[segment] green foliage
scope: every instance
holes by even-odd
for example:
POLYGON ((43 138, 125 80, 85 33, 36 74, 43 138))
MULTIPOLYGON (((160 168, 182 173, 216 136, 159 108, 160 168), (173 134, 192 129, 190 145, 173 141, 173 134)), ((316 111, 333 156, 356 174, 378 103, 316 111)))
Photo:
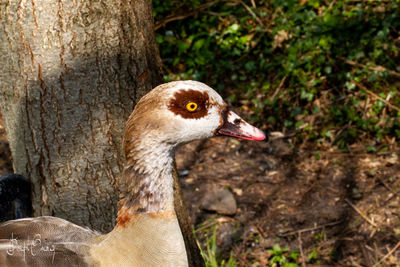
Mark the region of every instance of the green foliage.
POLYGON ((287 248, 283 248, 283 249, 278 245, 280 244, 275 244, 272 249, 268 250, 268 252, 272 255, 270 258, 269 262, 269 266, 273 267, 277 266, 290 267, 296 267, 301 266, 296 263, 298 259, 299 255, 298 251, 291 252, 288 256, 289 257, 284 256, 289 253, 287 248))
POLYGON ((317 260, 318 256, 318 251, 317 249, 313 249, 313 250, 308 256, 308 262, 315 262, 317 260))
MULTIPOLYGON (((280 247, 279 244, 275 244, 272 249, 269 249, 268 252, 271 255, 269 259, 269 266, 274 267, 278 266, 287 267, 300 267, 300 255, 299 251, 295 250, 296 251, 289 252, 289 249, 280 247)), ((319 249, 315 248, 306 256, 306 258, 305 262, 308 263, 316 263, 318 258, 318 250, 319 249)))
POLYGON ((262 124, 265 128, 297 131, 300 136, 319 142, 325 141, 344 147, 364 137, 373 140, 377 145, 391 138, 400 139, 400 112, 386 104, 400 107, 400 97, 397 89, 400 85, 400 41, 400 1, 333 1, 314 0, 224 1, 167 1, 153 0, 156 23, 167 22, 155 32, 166 72, 165 80, 192 79, 204 81, 217 89, 235 105, 247 107, 254 122, 262 124))
POLYGON ((207 238, 206 241, 206 246, 205 250, 201 250, 201 254, 205 262, 206 267, 235 267, 237 266, 235 261, 233 257, 233 253, 231 251, 231 254, 228 260, 220 259, 219 258, 217 254, 216 233, 217 227, 214 227, 213 230, 211 237, 207 238))

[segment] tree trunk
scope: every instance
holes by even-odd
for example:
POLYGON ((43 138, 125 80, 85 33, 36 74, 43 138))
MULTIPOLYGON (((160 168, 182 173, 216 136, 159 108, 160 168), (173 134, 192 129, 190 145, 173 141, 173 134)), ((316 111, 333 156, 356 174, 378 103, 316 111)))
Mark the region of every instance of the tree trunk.
MULTIPOLYGON (((110 231, 113 227, 117 209, 119 186, 118 180, 124 161, 121 144, 124 125, 136 102, 153 87, 161 82, 160 69, 161 64, 154 36, 151 1, 106 0, 98 1, 75 0, 43 1, 13 1, 1 0, 0 5, 0 104, 13 157, 14 171, 30 178, 33 184, 32 196, 34 216, 49 215, 64 218, 75 223, 105 232, 110 231)), ((191 229, 187 225, 188 219, 180 194, 176 204, 178 217, 186 222, 182 228, 189 251, 191 266, 199 266, 199 251, 192 237, 191 229)))
POLYGON ((113 0, 95 1, 76 0, 44 1, 1 1, 0 57, 1 67, 1 105, 14 162, 14 170, 30 179, 34 185, 32 197, 34 216, 49 215, 65 218, 80 225, 85 225, 104 232, 113 229, 118 197, 118 178, 124 161, 121 149, 121 140, 125 122, 137 100, 160 81, 160 61, 154 36, 151 1, 117 1, 113 0))

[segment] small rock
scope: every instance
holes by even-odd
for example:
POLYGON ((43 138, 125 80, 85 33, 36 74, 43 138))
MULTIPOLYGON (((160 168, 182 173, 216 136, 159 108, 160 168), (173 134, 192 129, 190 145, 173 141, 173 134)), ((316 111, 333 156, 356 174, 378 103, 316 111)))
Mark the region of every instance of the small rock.
POLYGON ((214 211, 219 214, 226 215, 235 215, 237 208, 237 204, 233 194, 229 190, 220 188, 213 188, 205 193, 202 202, 201 207, 206 210, 210 211, 214 211))
POLYGON ((270 139, 281 139, 285 137, 285 136, 282 132, 274 131, 275 132, 270 132, 269 135, 270 139))
POLYGON ((194 181, 194 179, 192 178, 188 178, 185 180, 186 184, 192 184, 194 181))
POLYGON ((188 170, 182 170, 179 172, 179 176, 186 176, 191 172, 188 170))
POLYGON ((233 188, 233 192, 239 196, 242 196, 243 194, 243 190, 239 188, 233 188))
POLYGON ((230 249, 234 242, 234 240, 240 237, 240 230, 238 230, 235 226, 234 222, 225 222, 218 226, 217 237, 217 242, 218 248, 226 249, 229 254, 230 249))

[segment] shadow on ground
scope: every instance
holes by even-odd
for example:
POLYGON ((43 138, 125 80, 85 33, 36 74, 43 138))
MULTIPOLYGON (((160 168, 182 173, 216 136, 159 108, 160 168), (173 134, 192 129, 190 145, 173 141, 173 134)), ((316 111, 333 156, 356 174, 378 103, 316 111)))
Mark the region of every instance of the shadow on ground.
MULTIPOLYGON (((189 144, 179 150, 177 156, 177 162, 182 178, 184 195, 199 236, 204 240, 212 231, 213 227, 217 227, 217 243, 223 256, 228 257, 232 249, 240 265, 266 266, 275 252, 268 251, 277 243, 282 248, 288 248, 287 262, 296 262, 300 265, 372 266, 386 256, 382 265, 386 266, 400 264, 400 251, 390 252, 400 239, 400 166, 398 160, 399 150, 368 155, 362 145, 353 145, 348 153, 335 149, 317 149, 313 147, 294 148, 288 139, 277 139, 266 142, 254 142, 240 141, 229 138, 216 138, 205 141, 200 141, 189 144), (227 188, 234 197, 237 206, 236 213, 227 216, 225 211, 209 208, 209 192, 221 192, 227 188), (289 259, 290 251, 298 255, 297 260, 289 259)), ((218 196, 211 198, 218 203, 218 196)))

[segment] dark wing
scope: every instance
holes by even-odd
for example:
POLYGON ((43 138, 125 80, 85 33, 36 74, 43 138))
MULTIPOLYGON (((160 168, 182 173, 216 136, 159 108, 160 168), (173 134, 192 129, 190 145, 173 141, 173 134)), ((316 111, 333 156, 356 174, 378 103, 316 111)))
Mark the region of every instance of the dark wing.
POLYGON ((85 255, 87 255, 88 243, 91 239, 100 233, 79 226, 59 218, 45 216, 36 218, 28 218, 10 221, 0 224, 0 266, 59 266, 89 266, 85 259, 85 255))

